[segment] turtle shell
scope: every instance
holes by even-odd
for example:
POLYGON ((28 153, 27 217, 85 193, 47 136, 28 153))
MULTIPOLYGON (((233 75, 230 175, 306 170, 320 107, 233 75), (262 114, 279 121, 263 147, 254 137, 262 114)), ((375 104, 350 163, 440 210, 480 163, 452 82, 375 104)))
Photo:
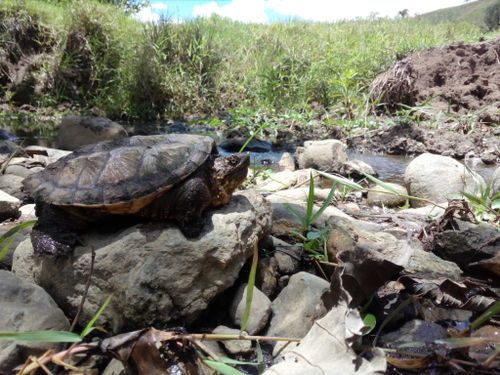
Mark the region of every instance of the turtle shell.
POLYGON ((215 142, 211 137, 183 134, 168 134, 170 135, 137 136, 99 143, 83 147, 47 166, 44 170, 29 176, 23 182, 24 188, 35 200, 61 206, 71 206, 91 208, 100 208, 111 213, 135 213, 173 186, 185 180, 205 163, 211 154, 217 153, 215 142))

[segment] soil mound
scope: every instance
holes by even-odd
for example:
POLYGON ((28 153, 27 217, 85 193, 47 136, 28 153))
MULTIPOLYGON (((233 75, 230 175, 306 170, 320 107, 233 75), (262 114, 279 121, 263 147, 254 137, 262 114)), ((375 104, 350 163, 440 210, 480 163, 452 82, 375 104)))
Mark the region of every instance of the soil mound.
POLYGON ((472 111, 477 112, 479 120, 484 123, 495 124, 500 123, 500 39, 474 44, 458 44, 416 52, 397 62, 387 71, 376 78, 372 84, 371 95, 373 99, 379 98, 381 103, 390 109, 395 109, 401 104, 412 106, 428 104, 436 111, 444 111, 461 115, 472 111))

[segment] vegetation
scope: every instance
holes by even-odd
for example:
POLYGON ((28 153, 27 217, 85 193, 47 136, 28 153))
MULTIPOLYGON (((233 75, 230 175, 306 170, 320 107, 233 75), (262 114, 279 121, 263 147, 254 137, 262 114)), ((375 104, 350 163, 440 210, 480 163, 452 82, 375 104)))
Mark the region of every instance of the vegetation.
POLYGON ((459 6, 446 8, 423 14, 419 18, 423 20, 427 20, 433 22, 468 22, 483 28, 487 28, 488 26, 485 22, 485 18, 488 14, 489 8, 498 2, 498 0, 478 0, 476 1, 468 2, 459 6))
POLYGON ((377 19, 330 23, 289 22, 265 25, 245 24, 215 17, 178 24, 165 19, 158 23, 148 25, 137 22, 126 11, 98 1, 46 1, 28 0, 22 3, 6 0, 0 4, 0 48, 16 46, 24 56, 36 56, 36 63, 29 74, 33 82, 29 97, 14 103, 10 100, 17 94, 18 86, 8 85, 0 72, 0 83, 6 87, 6 94, 0 101, 18 105, 27 104, 37 107, 69 105, 82 111, 96 109, 109 117, 145 120, 215 114, 233 109, 261 110, 269 112, 324 113, 340 121, 356 118, 368 108, 368 85, 374 77, 397 59, 411 51, 457 41, 474 42, 484 35, 479 27, 466 23, 430 23, 425 19, 377 19), (34 51, 18 43, 20 36, 28 35, 28 25, 43 30, 43 37, 31 43, 45 42, 34 51), (12 35, 9 23, 23 19, 27 21, 16 28, 17 35, 12 35))
POLYGON ((498 1, 487 8, 484 20, 486 27, 490 30, 495 30, 500 28, 500 1, 496 0, 498 1))

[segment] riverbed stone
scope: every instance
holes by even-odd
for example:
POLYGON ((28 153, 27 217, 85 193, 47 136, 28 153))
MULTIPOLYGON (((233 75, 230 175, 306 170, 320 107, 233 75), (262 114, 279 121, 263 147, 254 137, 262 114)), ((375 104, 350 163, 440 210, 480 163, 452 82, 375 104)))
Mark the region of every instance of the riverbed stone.
MULTIPOLYGON (((251 335, 254 335, 262 330, 267 325, 271 312, 271 302, 269 298, 257 288, 254 287, 248 324, 245 330, 251 335)), ((241 326, 246 305, 247 291, 247 284, 242 284, 239 288, 231 304, 230 312, 230 316, 233 324, 237 326, 241 326)))
POLYGON ((19 217, 20 213, 19 209, 21 205, 21 201, 17 198, 5 192, 0 190, 0 221, 3 221, 7 219, 14 218, 14 219, 19 217))
POLYGON ((294 156, 290 153, 288 152, 284 152, 281 157, 277 164, 278 164, 278 170, 281 171, 295 171, 296 167, 295 166, 295 160, 294 156))
MULTIPOLYGON (((238 354, 244 354, 248 353, 252 351, 252 340, 221 340, 221 344, 225 347, 228 352, 235 355, 238 354)), ((236 329, 233 329, 222 325, 215 328, 212 332, 213 334, 230 335, 234 335, 236 336, 240 335, 240 331, 236 329)))
POLYGON ((76 248, 72 257, 51 258, 34 256, 30 240, 21 243, 15 251, 13 269, 23 279, 32 279, 45 288, 70 316, 75 314, 84 290, 90 268, 93 248, 95 255, 91 286, 80 319, 82 324, 89 320, 108 295, 114 295, 111 304, 104 313, 103 322, 107 322, 114 330, 118 330, 125 324, 130 328, 139 328, 152 325, 163 326, 172 321, 192 322, 216 295, 233 285, 242 267, 254 250, 260 239, 266 235, 270 224, 270 207, 263 197, 251 190, 234 194, 229 204, 219 209, 208 212, 205 217, 206 223, 201 236, 187 240, 177 226, 167 222, 145 223, 109 233, 93 231, 81 235, 84 245, 76 248))
POLYGON ((497 167, 493 173, 491 177, 491 182, 492 190, 493 194, 500 192, 500 167, 497 167))
POLYGON ((389 190, 381 186, 377 185, 373 187, 368 191, 367 198, 367 203, 372 206, 384 206, 389 208, 402 206, 406 203, 407 199, 408 192, 406 188, 398 184, 385 182, 384 184, 390 188, 395 191, 401 195, 395 195, 389 190))
MULTIPOLYGON (((68 330, 69 322, 51 297, 40 287, 16 277, 12 272, 0 270, 0 331, 60 330, 68 330)), ((10 373, 15 366, 23 363, 31 355, 39 355, 50 348, 54 348, 56 344, 10 341, 0 341, 0 372, 10 373)))
POLYGON ((361 179, 365 177, 364 174, 367 174, 373 176, 377 176, 377 174, 371 165, 363 161, 354 159, 353 160, 349 160, 344 163, 342 167, 341 174, 346 176, 350 176, 357 179, 361 179))
MULTIPOLYGON (((409 191, 410 195, 431 200, 436 203, 443 202, 455 198, 460 198, 462 191, 474 194, 479 193, 479 186, 485 182, 482 177, 466 169, 464 165, 450 157, 425 153, 412 160, 406 169, 404 179, 406 185, 409 191)), ((416 200, 411 200, 412 207, 422 207, 429 203, 416 200)))
POLYGON ((266 334, 269 336, 278 336, 296 338, 303 338, 312 326, 315 320, 321 318, 327 311, 320 297, 329 289, 329 282, 312 274, 305 272, 300 272, 290 277, 288 284, 271 304, 273 314, 269 329, 266 334))
POLYGON ((347 156, 346 152, 347 146, 339 140, 333 139, 327 139, 329 140, 309 141, 304 142, 304 147, 297 148, 296 155, 300 169, 309 168, 313 168, 325 172, 336 172, 341 171, 343 165, 347 160, 347 156))
POLYGON ((57 141, 58 147, 67 150, 74 150, 84 145, 96 143, 102 141, 122 138, 127 136, 127 132, 123 126, 106 118, 100 117, 64 116, 61 121, 57 136, 57 141))
POLYGON ((24 195, 22 191, 22 182, 24 179, 24 177, 12 174, 2 174, 0 177, 0 190, 1 190, 19 199, 23 199, 24 195))

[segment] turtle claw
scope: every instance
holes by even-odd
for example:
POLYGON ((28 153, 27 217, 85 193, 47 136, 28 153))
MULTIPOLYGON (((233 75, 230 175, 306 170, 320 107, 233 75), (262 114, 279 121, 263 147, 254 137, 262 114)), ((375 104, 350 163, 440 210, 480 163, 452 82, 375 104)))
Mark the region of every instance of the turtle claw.
POLYGON ((61 236, 54 236, 35 227, 32 229, 31 238, 35 254, 41 256, 45 256, 58 257, 70 254, 77 244, 81 243, 75 233, 66 233, 61 236))

